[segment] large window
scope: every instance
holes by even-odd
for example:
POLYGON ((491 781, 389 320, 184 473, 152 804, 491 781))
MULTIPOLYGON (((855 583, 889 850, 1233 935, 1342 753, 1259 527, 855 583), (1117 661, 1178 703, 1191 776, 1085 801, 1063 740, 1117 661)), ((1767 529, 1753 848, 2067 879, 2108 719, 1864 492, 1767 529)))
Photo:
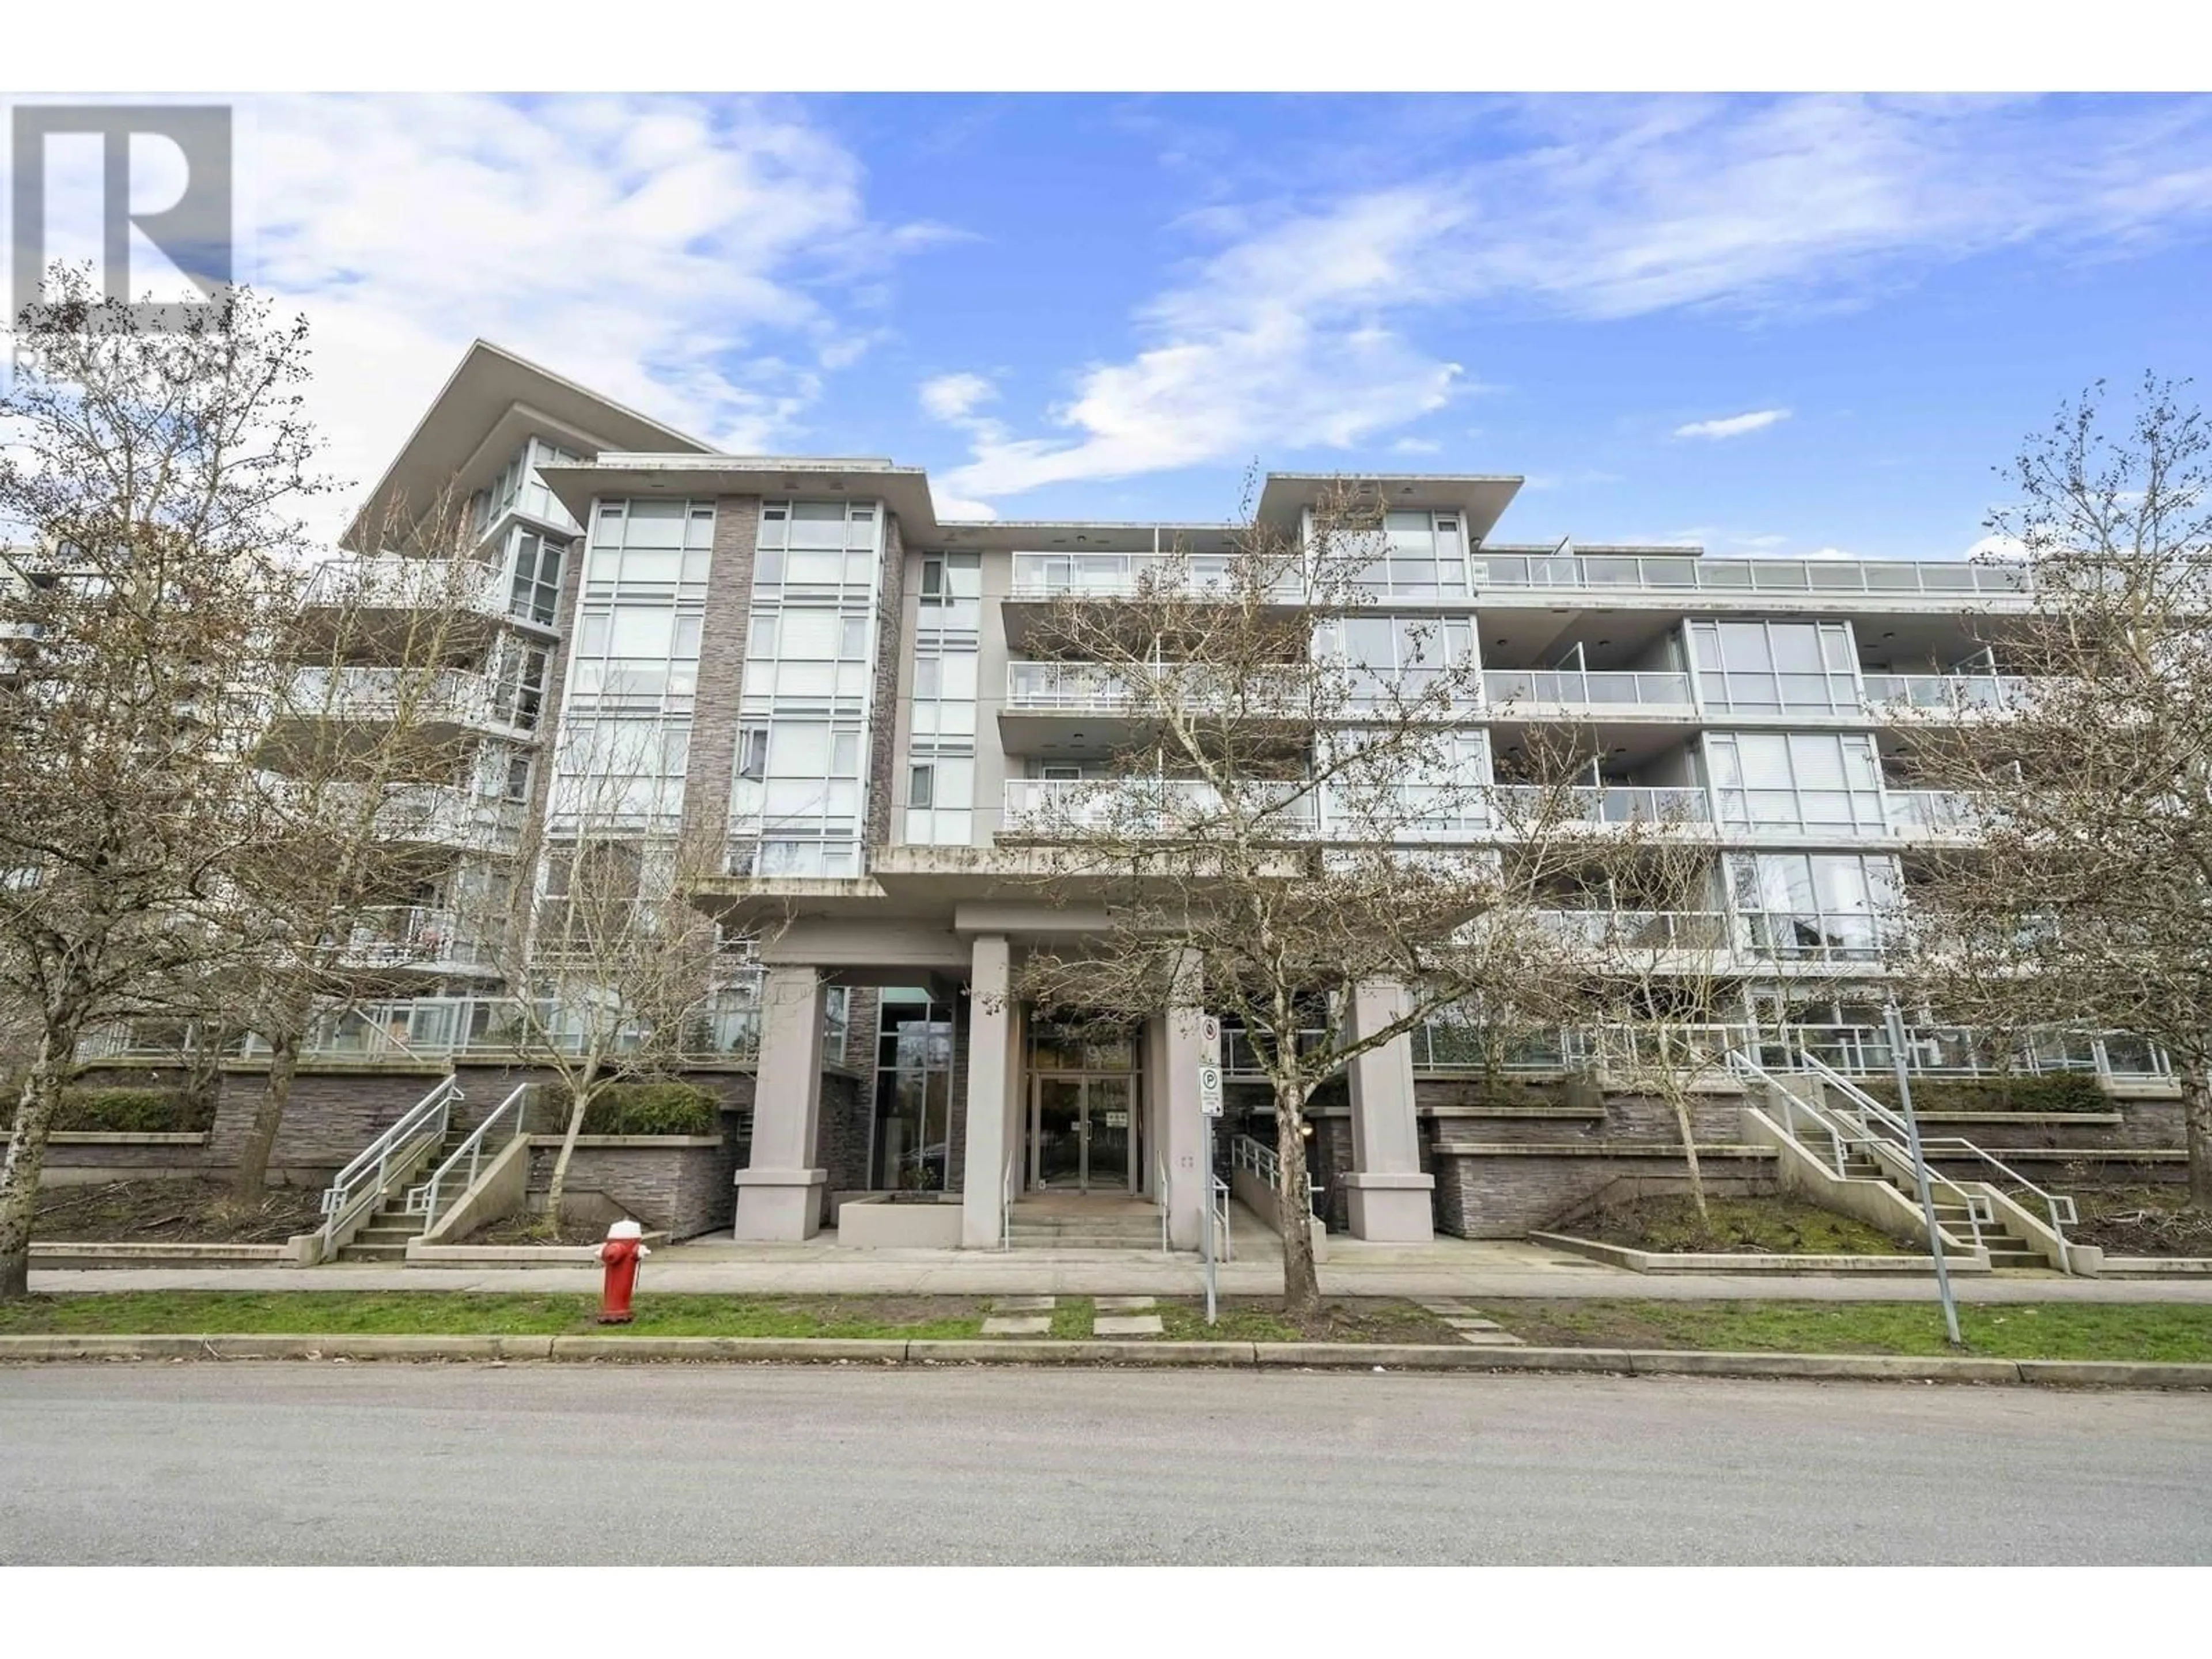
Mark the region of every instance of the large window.
POLYGON ((739 727, 731 810, 732 834, 757 841, 757 872, 762 875, 848 877, 859 874, 858 826, 862 809, 863 732, 858 722, 781 719, 739 727))
POLYGON ((1387 595, 1405 598, 1463 597, 1468 592, 1467 550, 1461 516, 1454 511, 1389 511, 1381 532, 1375 557, 1363 574, 1364 583, 1387 595))
POLYGON ((980 556, 971 552, 928 556, 917 561, 919 579, 908 725, 909 744, 905 778, 903 839, 912 844, 968 844, 974 837, 974 787, 979 665, 980 556))
POLYGON ((595 513, 584 576, 586 599, 653 594, 695 598, 702 597, 709 577, 715 509, 710 501, 629 499, 599 501, 595 513))
POLYGON ((878 513, 874 502, 768 501, 763 507, 755 571, 755 589, 873 590, 878 549, 878 513))
POLYGON ((556 771, 549 811, 557 828, 622 829, 673 828, 680 818, 690 733, 690 720, 608 718, 564 720, 556 754, 556 771))
POLYGON ((573 532, 580 527, 538 475, 538 468, 586 465, 589 458, 566 450, 543 439, 532 437, 509 460, 487 489, 471 497, 471 520, 477 534, 486 531, 511 507, 556 527, 573 532))
POLYGON ((740 704, 740 766, 732 799, 732 867, 765 875, 859 875, 866 814, 866 758, 872 703, 883 522, 875 502, 770 501, 763 505, 740 704), (758 776, 746 776, 747 761, 757 753, 758 776))
POLYGON ((620 604, 586 612, 578 619, 568 696, 577 707, 603 706, 689 711, 695 699, 702 623, 701 615, 667 605, 620 604))
POLYGON ((1743 920, 1747 945, 1757 954, 1778 959, 1875 960, 1884 920, 1893 915, 1902 896, 1899 866, 1893 857, 1844 854, 1739 853, 1729 855, 1729 876, 1735 907, 1743 920))
POLYGON ((882 992, 869 1185, 876 1189, 945 1190, 950 1169, 950 1124, 954 1031, 952 1007, 932 1001, 924 990, 891 988, 882 992))
POLYGON ((1729 827, 1856 836, 1887 833, 1877 762, 1871 737, 1848 733, 1711 733, 1705 742, 1721 823, 1729 827))
POLYGON ((1360 614, 1323 623, 1316 636, 1317 649, 1344 664, 1351 681, 1350 696, 1357 702, 1370 704, 1387 702, 1393 696, 1409 702, 1421 697, 1433 683, 1455 668, 1464 673, 1476 659, 1472 621, 1464 617, 1406 617, 1360 614))
POLYGON ((1856 712, 1860 706, 1850 626, 1841 623, 1694 621, 1688 624, 1700 696, 1709 708, 1738 713, 1856 712))
POLYGON ((510 561, 511 586, 509 612, 516 617, 546 628, 556 625, 562 568, 568 543, 520 526, 513 533, 510 561))

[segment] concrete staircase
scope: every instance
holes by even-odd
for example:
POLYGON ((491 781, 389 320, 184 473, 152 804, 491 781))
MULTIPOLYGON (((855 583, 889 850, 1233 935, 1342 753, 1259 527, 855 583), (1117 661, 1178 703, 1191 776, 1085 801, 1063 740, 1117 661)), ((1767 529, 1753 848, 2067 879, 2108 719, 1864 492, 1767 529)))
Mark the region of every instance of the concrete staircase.
POLYGON ((410 1188, 423 1181, 455 1152, 469 1133, 456 1114, 441 1144, 421 1161, 415 1173, 395 1184, 350 1241, 338 1250, 337 1260, 342 1262, 404 1263, 408 1243, 426 1231, 430 1218, 425 1214, 408 1214, 404 1208, 410 1188))
POLYGON ((1014 1249, 1101 1249, 1159 1251, 1160 1220, 1157 1205, 1110 1199, 1078 1200, 1047 1198, 1016 1200, 1012 1209, 1011 1244, 1014 1249))
MULTIPOLYGON (((1731 1063, 1761 1086, 1766 1115, 1794 1139, 1808 1119, 1813 1126, 1811 1155, 1828 1167, 1832 1152, 1840 1160, 1835 1170, 1845 1182, 1862 1181, 1883 1184, 1918 1210, 1917 1184, 1905 1146, 1902 1120, 1875 1098, 1806 1055, 1802 1070, 1779 1079, 1742 1055, 1731 1063)), ((2044 1245, 2021 1227, 2001 1187, 1983 1180, 1944 1176, 1932 1168, 1939 1158, 1984 1164, 2008 1176, 2012 1172, 1962 1137, 1922 1138, 1931 1175, 1931 1206, 1937 1227, 1960 1251, 1971 1250, 1978 1233, 1968 1202, 1984 1211, 1978 1237, 1990 1269, 2049 1269, 2054 1263, 2044 1245)), ((2072 1219, 2072 1200, 2060 1198, 2063 1217, 2072 1219)))

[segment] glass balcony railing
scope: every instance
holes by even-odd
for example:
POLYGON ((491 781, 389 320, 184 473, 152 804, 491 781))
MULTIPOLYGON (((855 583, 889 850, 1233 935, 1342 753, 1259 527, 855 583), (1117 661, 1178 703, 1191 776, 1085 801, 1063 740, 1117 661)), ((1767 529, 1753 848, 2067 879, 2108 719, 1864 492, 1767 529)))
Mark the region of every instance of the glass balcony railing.
POLYGON ((1575 590, 1613 589, 1712 592, 1922 594, 1947 597, 1963 595, 2023 595, 2033 590, 2029 573, 2022 567, 1942 561, 1718 559, 1673 556, 1518 556, 1478 553, 1469 560, 1470 578, 1478 592, 1486 587, 1575 590))
POLYGON ((1127 684, 1119 676, 1101 665, 1084 663, 1014 661, 1008 664, 1006 708, 1021 712, 1103 712, 1127 708, 1132 700, 1127 684))
MULTIPOLYGON (((1005 785, 1001 830, 1048 835, 1054 831, 1141 834, 1200 821, 1222 809, 1221 795, 1210 785, 1199 780, 1008 779, 1005 785)), ((1310 831, 1316 819, 1314 799, 1303 783, 1254 787, 1251 801, 1239 810, 1255 811, 1268 808, 1272 793, 1285 833, 1310 831)))
POLYGON ((1579 708, 1664 708, 1690 710, 1693 702, 1687 674, 1660 672, 1487 671, 1483 676, 1485 698, 1494 706, 1565 706, 1579 708))
MULTIPOLYGON (((1621 785, 1578 787, 1568 791, 1559 810, 1569 821, 1590 824, 1668 823, 1710 823, 1710 803, 1705 791, 1696 787, 1654 787, 1621 785)), ((1551 791, 1541 785, 1503 785, 1495 789, 1505 823, 1532 822, 1552 809, 1551 791)))
POLYGON ((422 609, 459 608, 486 615, 502 615, 507 608, 507 585, 501 569, 488 563, 456 564, 441 560, 385 556, 329 562, 318 568, 309 581, 303 600, 304 608, 422 609))
POLYGON ((1917 711, 1960 712, 2018 706, 2028 694, 2033 683, 2025 677, 1868 673, 1863 676, 1865 699, 1869 707, 1903 706, 1917 711))
POLYGON ((482 942, 462 928, 454 912, 434 907, 380 907, 358 915, 349 934, 343 955, 348 964, 359 967, 469 968, 486 965, 490 955, 482 942))
POLYGON ((1886 792, 1887 814, 1892 832, 1901 836, 1954 836, 1972 833, 1975 824, 1972 803, 1968 796, 1954 792, 1936 790, 1891 789, 1886 792))
POLYGON ((283 713, 293 719, 375 721, 405 720, 530 731, 537 725, 534 705, 521 712, 503 709, 493 682, 476 672, 450 669, 428 673, 415 669, 376 666, 306 667, 294 672, 284 698, 283 713))
MULTIPOLYGON (((1018 552, 1013 554, 1012 598, 1044 600, 1067 595, 1125 598, 1139 592, 1146 572, 1160 568, 1171 556, 1146 552, 1074 554, 1018 552)), ((1203 593, 1225 586, 1232 560, 1225 555, 1193 556, 1187 560, 1189 591, 1203 593)), ((1277 581, 1274 591, 1286 600, 1295 600, 1304 589, 1297 580, 1277 581)))

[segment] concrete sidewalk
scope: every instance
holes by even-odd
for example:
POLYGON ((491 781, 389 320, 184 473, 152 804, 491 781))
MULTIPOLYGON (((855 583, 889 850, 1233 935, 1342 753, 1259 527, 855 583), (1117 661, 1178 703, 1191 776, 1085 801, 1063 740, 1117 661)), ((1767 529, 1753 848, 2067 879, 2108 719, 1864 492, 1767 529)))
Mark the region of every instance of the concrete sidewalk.
MULTIPOLYGON (((741 1244, 718 1237, 658 1249, 641 1273, 640 1294, 1137 1294, 1195 1296, 1203 1291, 1195 1256, 1107 1250, 855 1250, 818 1241, 803 1244, 741 1244)), ((1638 1274, 1520 1241, 1438 1240, 1427 1245, 1384 1245, 1333 1237, 1319 1278, 1330 1296, 1934 1301, 1933 1274, 1638 1274)), ((30 1288, 43 1293, 143 1291, 424 1291, 573 1292, 596 1291, 601 1278, 597 1266, 580 1260, 576 1267, 402 1267, 344 1263, 313 1268, 161 1267, 33 1271, 30 1288)), ((2212 1304, 2212 1280, 2095 1280, 2027 1271, 1956 1279, 1960 1301, 2212 1304)), ((1218 1285, 1224 1295, 1270 1296, 1281 1293, 1280 1250, 1272 1236, 1237 1237, 1235 1260, 1220 1266, 1218 1285)))

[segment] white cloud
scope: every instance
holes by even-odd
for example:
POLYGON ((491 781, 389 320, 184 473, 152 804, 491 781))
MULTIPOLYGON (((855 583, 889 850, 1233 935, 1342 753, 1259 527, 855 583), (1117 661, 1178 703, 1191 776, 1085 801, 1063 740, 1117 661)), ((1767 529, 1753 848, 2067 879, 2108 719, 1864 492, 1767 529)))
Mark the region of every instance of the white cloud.
POLYGON ((933 227, 888 227, 870 219, 858 159, 788 106, 758 101, 593 96, 512 100, 477 97, 259 97, 240 104, 239 211, 246 279, 311 319, 315 354, 314 410, 331 441, 328 464, 360 489, 372 484, 473 337, 489 337, 650 415, 738 452, 789 447, 830 374, 851 366, 883 331, 866 318, 894 252, 937 240, 933 227))
POLYGON ((1832 546, 1825 546, 1796 556, 1803 559, 1814 560, 1856 561, 1863 557, 1860 554, 1832 546))
POLYGON ((1674 428, 1672 435, 1679 439, 1726 439, 1771 427, 1788 418, 1790 411, 1786 409, 1766 409, 1729 416, 1691 422, 1674 428))
POLYGON ((1757 550, 1768 550, 1784 545, 1789 539, 1786 536, 1769 533, 1752 536, 1738 536, 1729 538, 1734 545, 1757 550))
POLYGON ((1432 440, 1410 436, 1399 439, 1391 446, 1395 453, 1411 455, 1427 455, 1440 453, 1443 447, 1441 442, 1432 440))
POLYGON ((969 372, 941 375, 922 382, 917 392, 923 410, 937 420, 952 423, 967 422, 978 405, 994 400, 998 394, 991 382, 983 377, 969 372))
POLYGON ((934 511, 940 520, 992 520, 1000 516, 989 503, 941 493, 933 486, 932 494, 934 511))
POLYGON ((2013 562, 2025 561, 2028 556, 2026 544, 2016 537, 2002 533, 1993 533, 1984 536, 1969 545, 1963 556, 1968 559, 1984 558, 2013 562))
POLYGON ((1183 234, 1219 238, 1215 252, 1136 313, 1131 352, 1075 371, 1070 395, 1024 435, 995 427, 952 475, 961 489, 979 495, 1239 459, 1265 448, 1351 447, 1423 416, 1467 388, 1461 368, 1423 340, 1429 321, 1483 307, 1491 316, 1611 319, 1692 307, 1765 313, 1850 303, 1918 271, 1999 249, 2052 257, 2130 247, 2212 218, 2212 101, 1825 96, 1534 99, 1514 106, 1517 132, 1486 131, 1480 161, 1389 179, 1320 201, 1217 202, 1177 223, 1183 234))

